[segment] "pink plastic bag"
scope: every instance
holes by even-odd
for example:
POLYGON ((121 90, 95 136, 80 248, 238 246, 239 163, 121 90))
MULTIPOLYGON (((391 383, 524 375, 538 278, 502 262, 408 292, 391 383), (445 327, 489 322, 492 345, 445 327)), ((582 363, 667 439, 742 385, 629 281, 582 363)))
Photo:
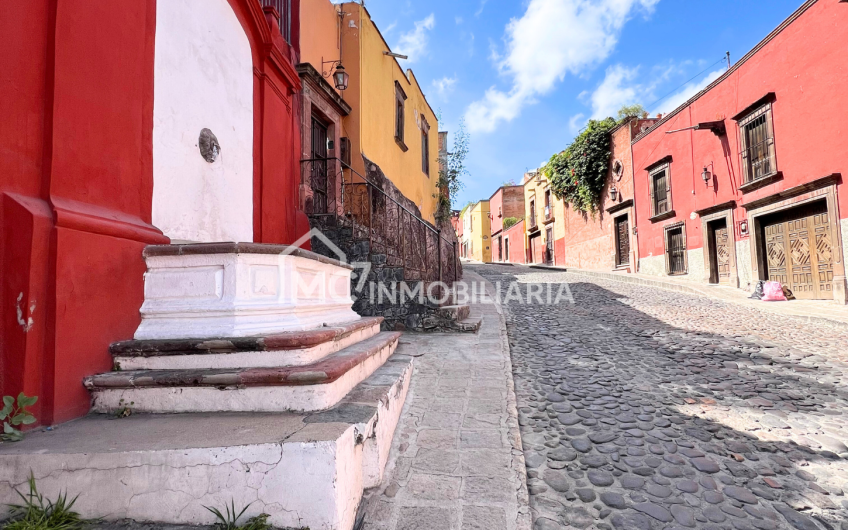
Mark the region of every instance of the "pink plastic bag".
POLYGON ((764 293, 761 299, 763 301, 788 301, 783 292, 782 286, 779 282, 769 281, 764 283, 763 291, 764 293))

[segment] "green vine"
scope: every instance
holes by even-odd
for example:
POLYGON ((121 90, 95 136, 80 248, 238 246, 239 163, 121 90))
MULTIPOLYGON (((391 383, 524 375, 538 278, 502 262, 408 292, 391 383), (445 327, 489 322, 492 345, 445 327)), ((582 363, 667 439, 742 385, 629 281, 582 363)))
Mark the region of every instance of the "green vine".
POLYGON ((612 117, 602 120, 590 120, 585 128, 564 151, 552 156, 542 170, 551 183, 551 188, 555 196, 578 211, 595 214, 598 210, 609 167, 611 148, 610 131, 618 124, 612 117))

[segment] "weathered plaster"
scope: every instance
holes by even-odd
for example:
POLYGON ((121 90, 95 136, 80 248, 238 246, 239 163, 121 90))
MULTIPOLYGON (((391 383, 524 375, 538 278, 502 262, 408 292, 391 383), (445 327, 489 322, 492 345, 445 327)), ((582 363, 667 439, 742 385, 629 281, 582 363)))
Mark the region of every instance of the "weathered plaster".
POLYGON ((658 256, 645 256, 640 259, 639 273, 658 276, 666 276, 665 265, 665 255, 660 255, 658 256))
POLYGON ((751 271, 750 238, 742 240, 736 241, 737 270, 739 275, 739 287, 744 290, 750 291, 754 280, 751 271))
POLYGON ((174 240, 207 242, 216 241, 253 241, 253 67, 250 42, 227 0, 162 0, 157 2, 154 71, 153 161, 154 180, 152 214, 153 224, 174 240), (215 162, 209 163, 201 156, 198 143, 203 128, 209 128, 218 138, 222 149, 215 162))

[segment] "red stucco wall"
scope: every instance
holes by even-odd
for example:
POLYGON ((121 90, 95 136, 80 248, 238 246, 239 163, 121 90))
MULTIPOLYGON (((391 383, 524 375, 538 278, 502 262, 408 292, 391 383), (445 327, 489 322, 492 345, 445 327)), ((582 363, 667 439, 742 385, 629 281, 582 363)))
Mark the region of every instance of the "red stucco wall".
MULTIPOLYGON (((109 343, 130 338, 138 325, 145 267, 140 255, 147 244, 169 242, 151 223, 153 87, 156 0, 114 3, 83 0, 31 0, 6 4, 0 22, 0 71, 4 72, 0 88, 0 187, 0 276, 2 280, 0 307, 0 395, 22 392, 40 397, 33 410, 40 424, 56 423, 88 413, 90 400, 81 382, 84 376, 111 369, 109 343)), ((297 234, 297 141, 290 94, 300 86, 290 58, 297 50, 271 45, 274 36, 258 3, 250 0, 229 0, 251 42, 255 66, 255 240, 265 242, 292 242, 297 234)))
POLYGON ((525 235, 525 221, 521 220, 520 222, 504 231, 502 232, 503 237, 509 239, 509 251, 508 262, 523 264, 526 262, 525 235))
MULTIPOLYGON (((845 141, 848 110, 844 88, 848 82, 848 64, 844 51, 848 36, 848 3, 831 0, 819 0, 749 58, 740 64, 716 85, 689 105, 670 115, 653 130, 633 144, 639 258, 664 255, 663 226, 685 220, 688 249, 703 247, 700 218, 690 219, 690 212, 735 199, 735 239, 740 241, 739 221, 748 217, 741 204, 835 173, 848 174, 848 145, 845 141), (777 165, 784 179, 744 195, 738 189, 744 178, 740 169, 738 126, 730 118, 770 92, 774 92, 773 114, 777 165), (655 223, 649 222, 651 208, 646 167, 668 155, 672 156, 671 171, 674 218, 655 223), (723 120, 729 134, 720 138, 707 130, 689 130, 666 134, 671 131, 714 120, 723 120), (706 185, 700 176, 706 165, 714 175, 714 184, 706 185)), ((842 184, 838 189, 841 219, 848 216, 848 194, 842 184)))

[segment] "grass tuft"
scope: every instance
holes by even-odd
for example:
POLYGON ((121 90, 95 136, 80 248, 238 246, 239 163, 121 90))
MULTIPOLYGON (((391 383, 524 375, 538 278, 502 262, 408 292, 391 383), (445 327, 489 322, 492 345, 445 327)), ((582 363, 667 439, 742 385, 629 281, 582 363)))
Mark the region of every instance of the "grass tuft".
POLYGON ((25 495, 16 490, 24 503, 17 505, 9 505, 11 516, 9 521, 2 530, 80 530, 86 525, 86 521, 82 519, 78 513, 71 510, 77 499, 77 496, 69 501, 66 493, 60 494, 55 502, 44 499, 43 495, 38 492, 32 472, 28 480, 29 492, 25 495))
POLYGON ((269 530, 273 528, 267 521, 269 515, 264 513, 253 517, 250 517, 244 525, 238 525, 238 521, 251 505, 251 503, 244 507, 240 512, 236 513, 234 502, 231 499, 231 506, 225 506, 225 514, 218 509, 213 507, 203 506, 209 511, 215 515, 218 521, 214 526, 218 530, 269 530))

